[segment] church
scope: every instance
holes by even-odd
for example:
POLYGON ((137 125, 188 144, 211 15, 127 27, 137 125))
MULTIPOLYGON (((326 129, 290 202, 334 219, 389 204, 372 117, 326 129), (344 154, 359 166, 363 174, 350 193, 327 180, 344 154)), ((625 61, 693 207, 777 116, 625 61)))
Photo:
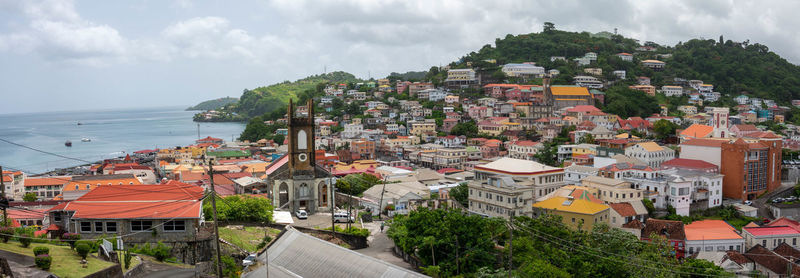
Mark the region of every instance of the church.
POLYGON ((298 114, 291 99, 290 100, 287 113, 288 133, 288 153, 274 162, 269 168, 277 167, 267 179, 267 183, 271 188, 271 195, 275 209, 294 212, 300 209, 306 210, 310 215, 320 211, 330 211, 330 206, 332 193, 332 187, 328 184, 330 175, 328 171, 315 163, 315 137, 313 100, 309 100, 307 104, 307 114, 298 114))

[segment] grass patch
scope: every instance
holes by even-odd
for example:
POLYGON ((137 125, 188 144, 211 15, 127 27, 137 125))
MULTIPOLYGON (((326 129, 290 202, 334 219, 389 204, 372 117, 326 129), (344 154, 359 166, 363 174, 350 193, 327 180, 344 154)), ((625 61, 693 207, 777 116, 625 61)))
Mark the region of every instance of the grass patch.
POLYGON ((117 254, 120 264, 125 272, 126 271, 127 271, 134 268, 138 265, 141 264, 141 260, 138 256, 134 256, 132 253, 131 259, 131 263, 128 269, 124 269, 124 264, 125 252, 121 250, 117 250, 117 254))
POLYGON ((0 249, 11 252, 33 257, 33 248, 40 246, 49 247, 52 259, 52 263, 49 272, 61 277, 83 277, 114 265, 113 263, 104 261, 91 255, 87 257, 87 268, 83 268, 80 263, 81 258, 75 251, 71 250, 69 246, 62 246, 43 243, 32 243, 29 248, 25 248, 21 247, 20 243, 15 241, 10 241, 7 243, 0 243, 0 249))
POLYGON ((175 267, 182 268, 193 268, 196 266, 192 265, 184 264, 167 260, 163 262, 160 262, 153 257, 151 256, 140 254, 136 254, 143 260, 144 260, 157 264, 163 264, 175 267))
POLYGON ((266 232, 273 240, 280 232, 279 230, 271 228, 259 227, 248 227, 228 226, 226 227, 219 227, 219 233, 221 238, 237 246, 246 250, 251 253, 258 251, 258 246, 264 237, 266 232))

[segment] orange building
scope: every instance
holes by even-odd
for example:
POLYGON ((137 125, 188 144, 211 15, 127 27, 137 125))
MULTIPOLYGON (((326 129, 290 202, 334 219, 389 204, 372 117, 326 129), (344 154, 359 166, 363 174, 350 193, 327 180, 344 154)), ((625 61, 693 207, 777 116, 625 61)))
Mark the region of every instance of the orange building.
POLYGON ((762 193, 769 192, 781 186, 782 141, 774 140, 746 141, 741 138, 731 142, 721 144, 721 162, 720 173, 724 175, 723 182, 723 196, 727 198, 746 200, 754 199, 762 193))

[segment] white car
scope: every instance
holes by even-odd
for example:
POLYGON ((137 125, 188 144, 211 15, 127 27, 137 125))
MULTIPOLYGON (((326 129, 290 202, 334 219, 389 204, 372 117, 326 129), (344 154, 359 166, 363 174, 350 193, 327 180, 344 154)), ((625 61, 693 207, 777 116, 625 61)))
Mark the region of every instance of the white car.
POLYGON ((745 203, 744 204, 749 206, 752 205, 752 201, 748 200, 747 200, 743 202, 745 203))
POLYGON ((257 259, 257 254, 249 254, 244 260, 243 258, 242 265, 245 267, 249 266, 255 263, 257 259))
POLYGON ((308 217, 308 215, 306 211, 301 209, 302 210, 299 210, 295 213, 297 218, 300 219, 307 219, 308 217))

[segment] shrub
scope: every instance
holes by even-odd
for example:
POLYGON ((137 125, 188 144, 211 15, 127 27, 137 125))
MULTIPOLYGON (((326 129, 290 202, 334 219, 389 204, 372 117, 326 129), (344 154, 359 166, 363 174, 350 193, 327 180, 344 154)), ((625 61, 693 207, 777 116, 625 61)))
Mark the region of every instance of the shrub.
POLYGON ((260 249, 264 247, 270 242, 271 242, 272 238, 271 237, 267 235, 262 240, 257 246, 257 247, 255 248, 260 249))
POLYGON ((32 241, 31 235, 30 235, 22 233, 19 236, 19 240, 22 246, 22 247, 27 248, 29 247, 32 241))
POLYGON ((49 270, 52 262, 52 258, 47 254, 40 254, 35 257, 35 265, 41 269, 45 270, 49 270))
POLYGON ((124 254, 124 265, 125 269, 128 269, 130 266, 132 257, 130 251, 131 250, 126 250, 124 254))
POLYGON ((78 242, 77 240, 76 246, 81 243, 86 244, 89 248, 89 253, 93 253, 97 252, 99 248, 99 244, 97 241, 93 240, 79 240, 78 242))
POLYGON ((10 227, 0 227, 0 238, 4 243, 8 242, 9 238, 14 234, 14 228, 10 227))
POLYGON ((85 242, 81 242, 77 243, 75 248, 78 254, 84 259, 86 259, 87 255, 90 253, 91 247, 85 242))
POLYGON ((160 241, 159 241, 156 247, 152 249, 152 256, 156 258, 157 260, 161 262, 170 257, 170 254, 171 248, 165 245, 160 241))
POLYGON ((38 256, 44 254, 49 254, 49 248, 43 246, 39 246, 34 248, 33 247, 33 252, 35 256, 38 256))
POLYGON ((61 236, 61 238, 62 240, 67 241, 67 242, 74 251, 75 246, 77 241, 81 239, 81 238, 80 234, 74 233, 66 233, 61 236))

